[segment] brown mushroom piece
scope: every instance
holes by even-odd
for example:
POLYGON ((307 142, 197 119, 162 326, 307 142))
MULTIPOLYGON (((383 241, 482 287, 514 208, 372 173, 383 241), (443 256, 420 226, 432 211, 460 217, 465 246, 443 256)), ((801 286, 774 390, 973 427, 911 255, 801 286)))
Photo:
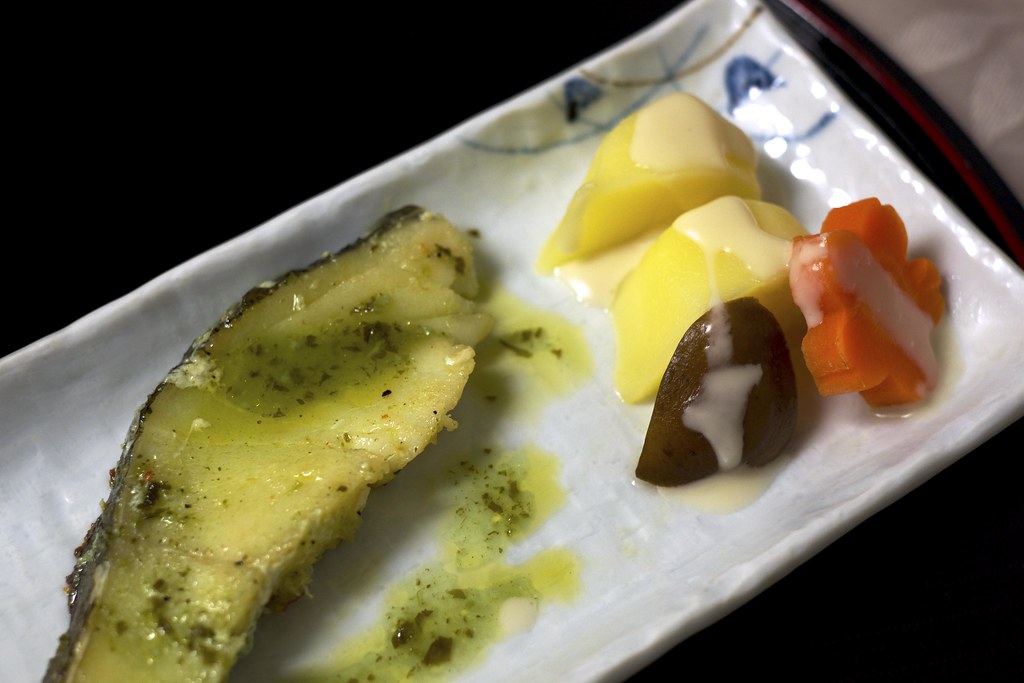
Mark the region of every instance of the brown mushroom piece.
POLYGON ((720 304, 697 319, 683 335, 671 359, 656 396, 652 416, 636 470, 638 479, 660 486, 677 486, 710 476, 723 468, 721 463, 727 454, 718 452, 712 442, 718 442, 705 425, 701 430, 693 428, 694 421, 683 418, 698 402, 703 401, 704 425, 713 424, 716 432, 725 429, 742 430, 740 435, 732 434, 742 446, 739 461, 752 467, 770 463, 783 451, 795 428, 797 417, 797 396, 794 369, 783 331, 774 315, 753 297, 745 297, 720 304), (722 395, 722 383, 713 388, 707 378, 713 374, 738 368, 752 369, 746 375, 752 382, 738 382, 726 402, 720 402, 725 409, 721 416, 714 413, 716 402, 703 400, 711 393, 722 395), (731 424, 727 414, 730 402, 740 410, 731 424), (726 349, 724 356, 709 352, 713 344, 719 352, 726 349))

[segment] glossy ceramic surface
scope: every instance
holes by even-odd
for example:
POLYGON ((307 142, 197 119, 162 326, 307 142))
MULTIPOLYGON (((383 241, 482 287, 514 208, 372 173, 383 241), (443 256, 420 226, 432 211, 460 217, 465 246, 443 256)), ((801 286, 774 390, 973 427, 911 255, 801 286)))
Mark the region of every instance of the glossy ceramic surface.
MULTIPOLYGON (((1005 378, 1024 374, 1020 321, 1024 318, 1024 276, 819 71, 760 6, 746 0, 701 0, 689 3, 640 35, 491 111, 196 258, 61 332, 0 360, 1 541, 5 548, 0 584, 9 602, 1 616, 0 656, 7 681, 38 681, 68 620, 61 587, 79 543, 107 492, 107 477, 135 409, 195 337, 250 286, 344 244, 388 210, 413 202, 443 213, 459 226, 480 231, 478 253, 487 278, 526 301, 557 314, 585 331, 596 372, 568 397, 553 398, 537 416, 511 415, 491 427, 487 440, 511 446, 529 441, 558 456, 568 501, 515 555, 522 560, 547 547, 567 547, 580 561, 581 595, 567 603, 543 604, 533 629, 497 643, 484 661, 457 680, 589 680, 622 678, 677 642, 741 604, 847 530, 930 477, 1024 413, 1024 386, 1003 387, 1005 378), (908 224, 911 253, 932 257, 944 274, 948 314, 935 337, 944 372, 934 397, 905 419, 879 419, 854 396, 808 406, 809 416, 780 475, 754 503, 732 513, 710 513, 681 505, 634 481, 632 473, 651 406, 621 406, 610 384, 614 341, 606 312, 579 303, 561 282, 535 274, 531 263, 580 181, 602 133, 640 105, 674 89, 691 91, 736 121, 757 143, 766 198, 786 206, 808 226, 817 226, 830 206, 873 194, 896 206, 908 224)), ((390 582, 430 555, 438 539, 422 524, 386 544, 378 541, 421 515, 415 494, 447 452, 475 446, 471 405, 455 413, 463 426, 371 499, 361 536, 319 566, 310 599, 260 624, 256 650, 239 664, 239 680, 274 681, 295 662, 314 659, 379 609, 378 601, 390 582), (358 585, 358 596, 340 589, 358 585)))

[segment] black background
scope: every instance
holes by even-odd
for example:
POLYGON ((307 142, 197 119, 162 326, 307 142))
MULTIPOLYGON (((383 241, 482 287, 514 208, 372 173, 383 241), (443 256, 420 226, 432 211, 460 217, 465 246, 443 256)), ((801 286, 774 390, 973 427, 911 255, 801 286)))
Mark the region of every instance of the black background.
MULTIPOLYGON (((524 3, 468 9, 353 5, 347 14, 252 9, 234 16, 149 10, 146 16, 90 10, 30 19, 19 25, 28 46, 9 61, 6 230, 2 248, 7 293, 0 356, 17 349, 128 292, 166 270, 582 61, 645 26, 673 8, 675 3, 648 1, 607 5, 576 3, 524 3)), ((1010 680, 1024 668, 1024 514, 1021 503, 1021 420, 1011 428, 853 530, 740 609, 686 641, 635 677, 774 674, 800 680, 1010 680)))

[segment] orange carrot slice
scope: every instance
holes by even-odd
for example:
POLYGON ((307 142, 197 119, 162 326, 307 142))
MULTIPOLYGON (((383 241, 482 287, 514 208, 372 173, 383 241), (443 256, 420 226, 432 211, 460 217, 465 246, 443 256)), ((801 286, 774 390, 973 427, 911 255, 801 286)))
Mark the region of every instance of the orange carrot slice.
POLYGON ((858 392, 870 406, 879 407, 916 402, 936 385, 937 364, 930 340, 931 332, 944 313, 940 274, 932 261, 924 258, 906 260, 908 238, 904 223, 895 209, 873 197, 831 210, 823 223, 820 235, 795 237, 790 265, 790 284, 794 299, 804 314, 809 329, 801 344, 804 359, 822 396, 858 392))

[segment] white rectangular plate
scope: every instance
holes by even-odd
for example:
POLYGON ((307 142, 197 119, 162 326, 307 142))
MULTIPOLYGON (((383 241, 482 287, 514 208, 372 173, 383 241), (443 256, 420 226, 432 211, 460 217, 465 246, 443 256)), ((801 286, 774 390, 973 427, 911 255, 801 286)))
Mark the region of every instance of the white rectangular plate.
MULTIPOLYGON (((770 16, 749 0, 696 0, 623 44, 391 161, 304 203, 219 248, 213 249, 44 340, 0 360, 0 494, 2 498, 0 587, 7 601, 0 619, 0 655, 7 682, 39 681, 68 619, 62 585, 76 547, 95 516, 133 412, 194 338, 249 286, 305 263, 353 238, 387 210, 413 202, 444 214, 460 227, 479 229, 478 252, 486 274, 507 290, 582 327, 595 361, 595 374, 571 395, 552 402, 526 426, 517 418, 491 427, 489 441, 529 442, 557 455, 568 500, 530 541, 531 548, 567 547, 580 559, 582 594, 568 604, 543 605, 533 629, 498 643, 481 664, 458 680, 588 680, 624 677, 666 649, 740 605, 865 518, 900 497, 1024 414, 1024 383, 993 392, 1006 377, 1024 377, 1021 322, 1024 318, 1024 275, 827 80, 770 16), (563 284, 533 272, 533 260, 584 174, 601 135, 640 104, 675 89, 693 92, 743 127, 757 142, 765 198, 787 207, 813 231, 830 206, 873 195, 897 207, 907 223, 912 254, 932 257, 943 274, 948 313, 936 338, 944 373, 935 397, 908 419, 884 421, 868 413, 856 396, 822 402, 815 422, 771 486, 751 505, 724 515, 681 506, 636 483, 632 475, 650 407, 625 408, 614 395, 610 374, 615 345, 606 313, 577 302, 563 284), (568 98, 576 101, 576 118, 568 116, 568 98)), ((316 575, 313 598, 260 625, 257 650, 239 664, 239 680, 273 680, 293 662, 317 656, 346 630, 342 613, 372 610, 389 583, 430 552, 438 540, 426 529, 402 534, 399 548, 378 542, 388 523, 416 517, 415 478, 430 473, 432 458, 425 457, 372 499, 360 537, 325 560, 316 575), (378 562, 373 578, 356 582, 371 592, 347 597, 334 588, 347 579, 345 557, 378 562)), ((438 451, 472 442, 473 414, 457 412, 460 442, 441 438, 438 451)))

